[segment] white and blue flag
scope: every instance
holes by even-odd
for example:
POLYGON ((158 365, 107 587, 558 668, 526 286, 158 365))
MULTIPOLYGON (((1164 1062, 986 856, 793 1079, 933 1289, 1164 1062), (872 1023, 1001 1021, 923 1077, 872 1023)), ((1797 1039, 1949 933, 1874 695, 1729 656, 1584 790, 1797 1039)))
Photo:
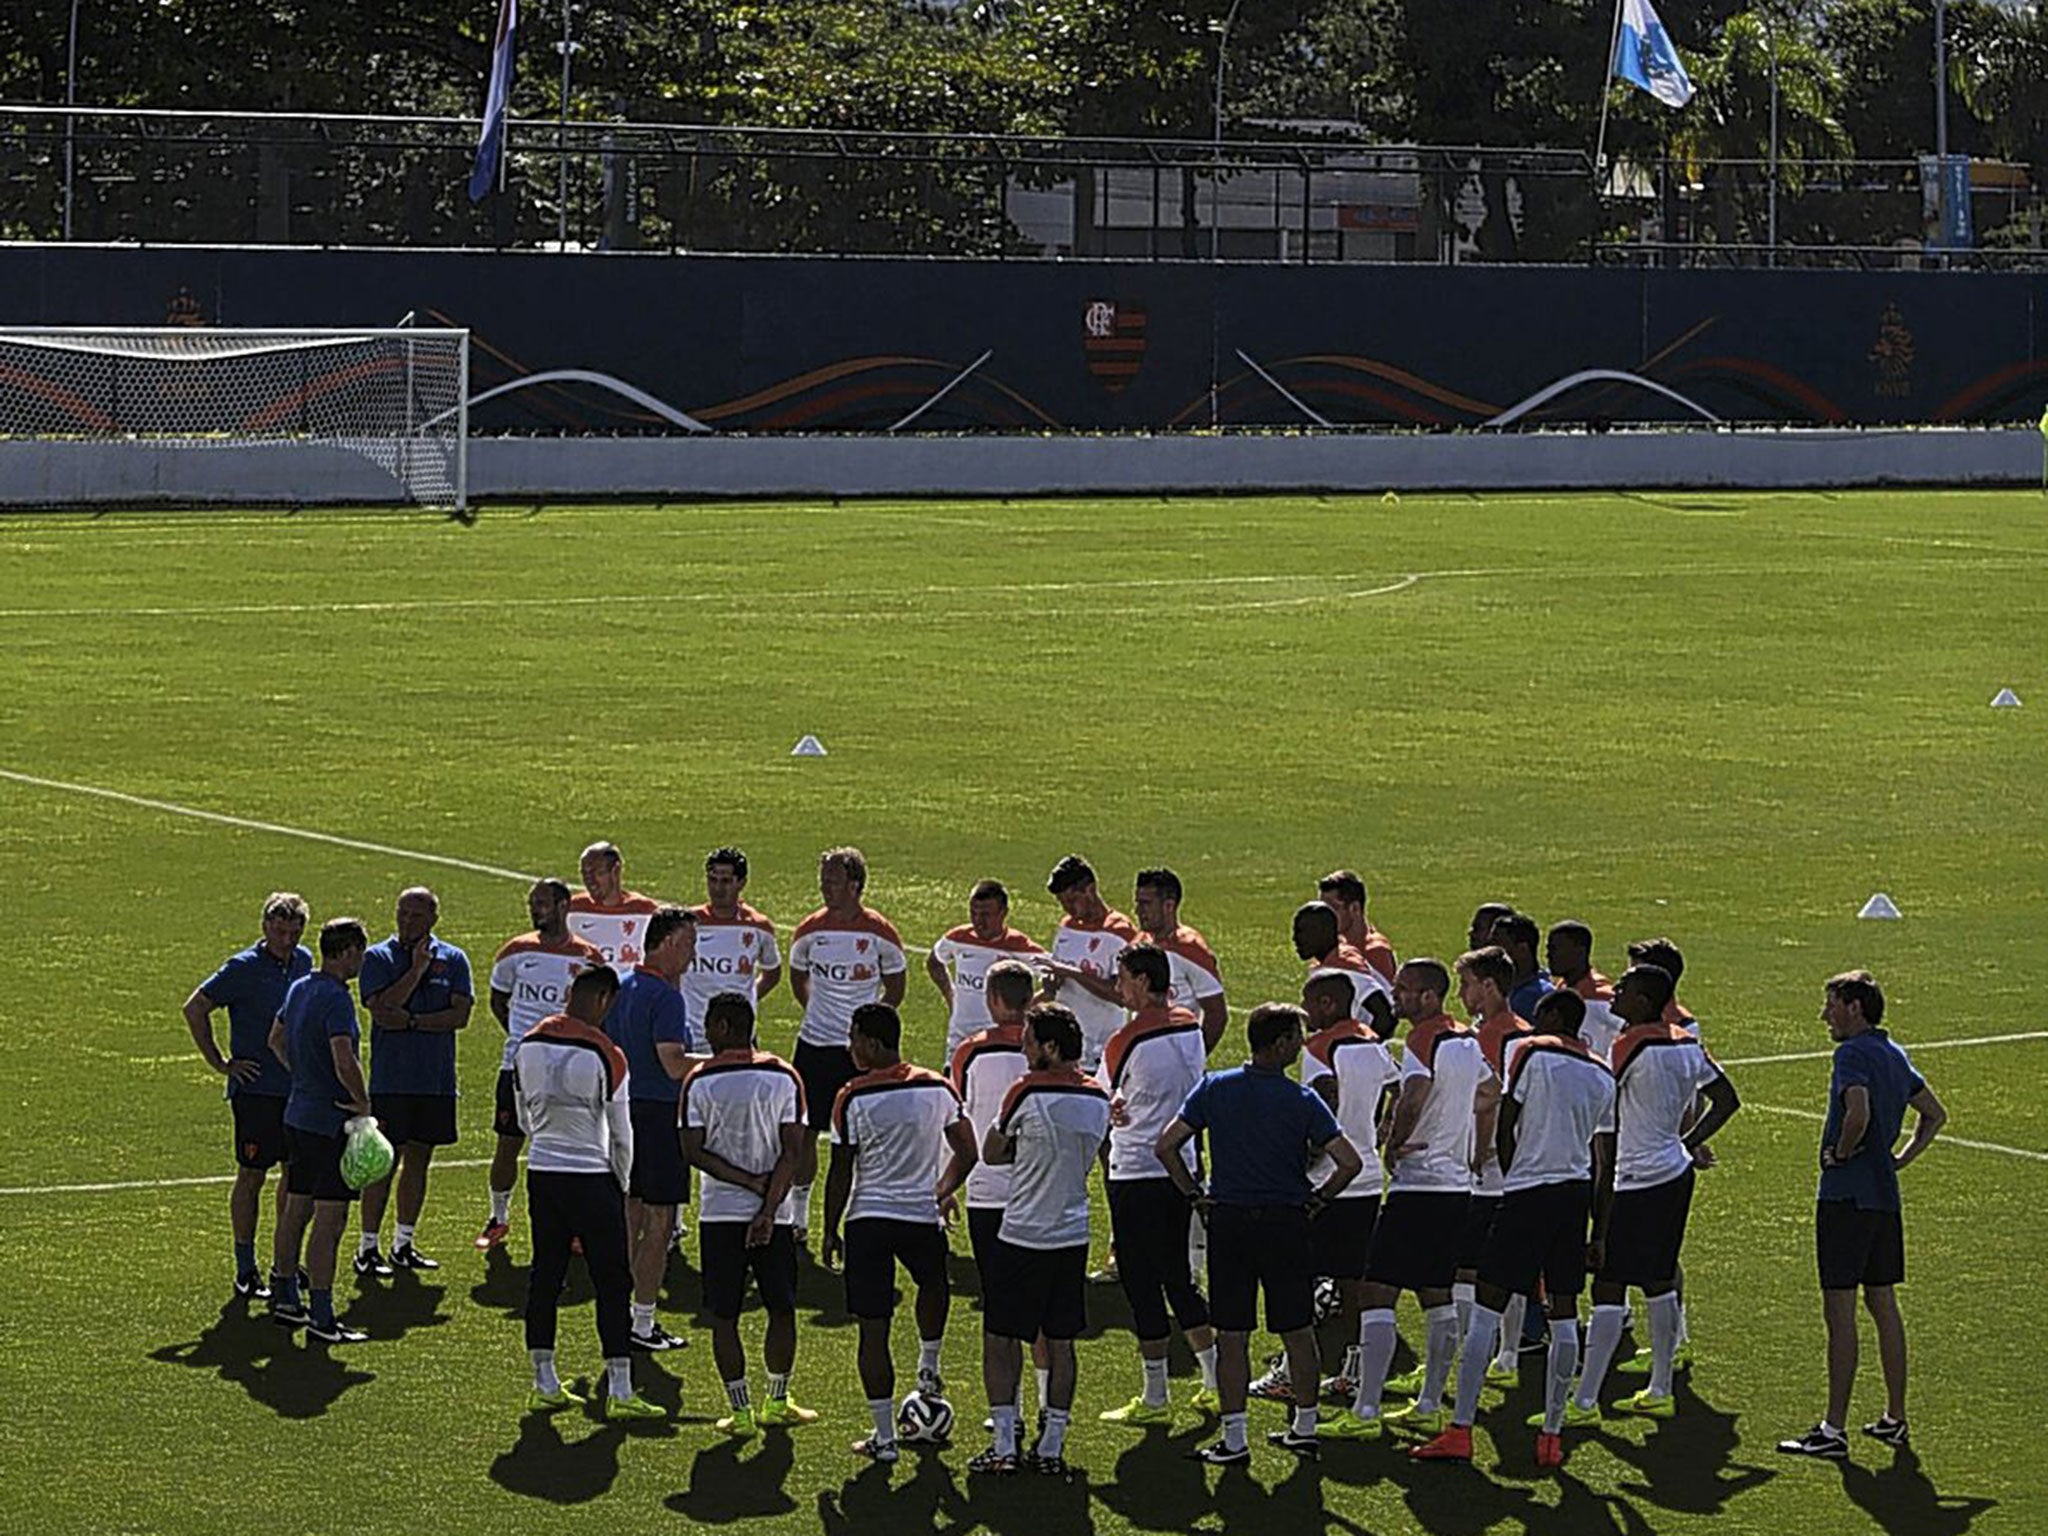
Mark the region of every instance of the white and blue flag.
POLYGON ((1631 82, 1667 106, 1678 108, 1687 105, 1695 91, 1676 49, 1649 0, 1621 0, 1621 16, 1612 73, 1617 78, 1631 82))
POLYGON ((517 16, 517 0, 500 0, 482 129, 468 186, 468 194, 472 202, 480 201, 489 191, 499 172, 504 146, 506 115, 514 68, 514 44, 517 16))

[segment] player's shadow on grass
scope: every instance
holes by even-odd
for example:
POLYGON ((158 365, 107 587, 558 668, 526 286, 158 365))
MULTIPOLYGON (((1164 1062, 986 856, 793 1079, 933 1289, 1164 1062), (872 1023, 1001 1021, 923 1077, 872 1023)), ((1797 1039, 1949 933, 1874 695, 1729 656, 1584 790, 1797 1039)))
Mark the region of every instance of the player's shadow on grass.
POLYGON ((757 1519, 772 1519, 791 1512, 798 1506, 785 1487, 794 1463, 794 1435, 771 1432, 752 1454, 743 1456, 743 1445, 729 1440, 700 1451, 692 1462, 688 1487, 664 1499, 667 1509, 698 1524, 718 1525, 757 1519))
POLYGON ((1735 1461, 1738 1439, 1735 1415, 1718 1410, 1694 1392, 1688 1375, 1673 1383, 1677 1414, 1670 1420, 1644 1420, 1650 1430, 1640 1444, 1614 1433, 1602 1437, 1605 1448, 1640 1472, 1642 1481, 1618 1483, 1617 1492, 1641 1497, 1660 1508, 1679 1513, 1709 1515, 1720 1514, 1730 1501, 1779 1475, 1778 1469, 1735 1461))
POLYGON ((904 1445, 903 1460, 893 1468, 872 1463, 844 1482, 836 1493, 829 1489, 817 1493, 819 1529, 828 1536, 857 1532, 963 1531, 971 1528, 967 1503, 943 1457, 951 1453, 937 1446, 904 1445))
POLYGON ((1960 1536, 1969 1529, 1978 1515, 1998 1505, 1997 1499, 1941 1494, 1922 1469, 1917 1453, 1907 1449, 1894 1453, 1891 1464, 1874 1470, 1849 1462, 1839 1463, 1843 1489, 1879 1526, 1894 1536, 1960 1536))
MULTIPOLYGON (((514 1495, 567 1505, 586 1503, 606 1493, 616 1480, 624 1431, 612 1425, 571 1439, 563 1431, 588 1429, 587 1420, 572 1414, 550 1415, 531 1412, 521 1420, 518 1440, 493 1461, 488 1474, 492 1481, 514 1495)), ((574 1386, 580 1394, 590 1390, 588 1382, 574 1386)))
POLYGON ((369 1333, 374 1342, 394 1341, 416 1329, 439 1327, 451 1320, 439 1310, 445 1287, 423 1285, 412 1272, 402 1272, 391 1281, 358 1290, 347 1311, 347 1322, 369 1333))
POLYGON ((299 1333, 271 1322, 262 1310, 237 1301, 224 1308, 216 1321, 191 1342, 168 1344, 149 1353, 150 1360, 208 1371, 244 1389, 253 1400, 287 1419, 310 1419, 322 1416, 349 1388, 375 1380, 374 1373, 350 1367, 344 1354, 319 1343, 304 1341, 299 1333))
POLYGON ((470 1288, 470 1300, 475 1305, 515 1317, 523 1317, 527 1298, 527 1268, 515 1263, 500 1245, 489 1250, 485 1256, 485 1277, 470 1288))

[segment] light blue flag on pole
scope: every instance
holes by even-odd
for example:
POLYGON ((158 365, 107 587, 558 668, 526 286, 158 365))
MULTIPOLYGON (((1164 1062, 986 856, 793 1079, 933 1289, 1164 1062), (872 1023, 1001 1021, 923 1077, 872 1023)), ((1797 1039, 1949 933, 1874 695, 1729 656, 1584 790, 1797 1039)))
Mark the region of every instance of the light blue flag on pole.
POLYGON ((1695 90, 1671 39, 1648 0, 1621 0, 1621 17, 1611 74, 1632 83, 1669 107, 1678 108, 1687 105, 1695 90))
POLYGON ((472 202, 480 201, 489 191, 499 173, 504 144, 506 115, 514 67, 514 44, 517 16, 517 0, 500 0, 482 129, 468 186, 468 195, 472 202))

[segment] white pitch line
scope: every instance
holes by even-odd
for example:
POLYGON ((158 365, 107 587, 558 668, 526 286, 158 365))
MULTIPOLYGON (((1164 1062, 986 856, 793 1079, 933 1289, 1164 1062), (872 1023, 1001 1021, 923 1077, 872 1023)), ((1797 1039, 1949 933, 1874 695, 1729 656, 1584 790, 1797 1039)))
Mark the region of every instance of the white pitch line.
POLYGON ((534 875, 489 864, 350 838, 317 831, 244 818, 101 787, 44 778, 0 768, 0 779, 39 788, 94 797, 170 814, 234 827, 323 843, 358 851, 386 855, 414 862, 422 862, 521 881, 533 881, 534 875))
MULTIPOLYGON (((2048 1163, 2048 1151, 2025 1149, 1953 1136, 1944 1132, 1938 1136, 1933 1145, 1937 1147, 1951 1145, 2048 1163)), ((1818 1111, 1752 1103, 1745 1099, 1741 1107, 1767 1113, 1824 1123, 1828 1116, 1818 1111)))
MULTIPOLYGON (((233 1183, 237 1175, 210 1175, 159 1179, 0 1188, 0 1197, 123 1192, 197 1186, 225 1186, 233 1183)), ((488 1166, 493 1160, 488 1158, 435 1160, 435 1168, 472 1168, 488 1166)))
MULTIPOLYGON (((2048 1039, 2048 1030, 2042 1030, 1960 1039, 1912 1042, 1907 1045, 1909 1056, 1931 1050, 1999 1045, 2012 1042, 2048 1039)), ((1818 1050, 1721 1061, 1723 1067, 1737 1067, 1831 1059, 1835 1053, 1831 1050, 1818 1050)))

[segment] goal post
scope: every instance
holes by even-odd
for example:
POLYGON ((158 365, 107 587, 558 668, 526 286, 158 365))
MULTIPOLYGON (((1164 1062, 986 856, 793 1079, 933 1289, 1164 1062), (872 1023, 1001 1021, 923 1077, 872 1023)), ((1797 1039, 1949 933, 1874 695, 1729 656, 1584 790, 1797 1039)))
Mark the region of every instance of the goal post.
MULTIPOLYGON (((215 449, 298 451, 283 464, 265 462, 264 482, 298 486, 301 501, 405 502, 466 515, 470 333, 458 328, 315 329, 0 327, 0 442, 38 441, 81 448, 104 444, 110 464, 123 456, 215 449), (382 472, 365 476, 362 460, 382 472)), ((118 487, 132 478, 115 471, 101 478, 118 487)))

